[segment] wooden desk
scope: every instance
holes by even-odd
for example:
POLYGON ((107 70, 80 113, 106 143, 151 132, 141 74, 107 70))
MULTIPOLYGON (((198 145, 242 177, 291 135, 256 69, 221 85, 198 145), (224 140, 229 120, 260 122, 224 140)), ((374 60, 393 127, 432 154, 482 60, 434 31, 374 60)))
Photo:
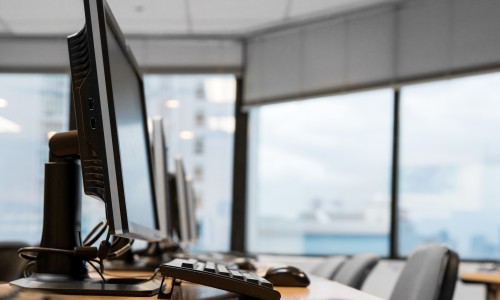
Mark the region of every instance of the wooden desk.
POLYGON ((460 275, 461 280, 466 283, 481 283, 487 285, 487 296, 488 300, 500 300, 500 271, 494 271, 482 272, 465 272, 460 275))
MULTIPOLYGON (((337 299, 342 300, 382 300, 382 299, 335 282, 314 276, 310 276, 311 284, 308 288, 295 288, 275 287, 281 294, 283 300, 297 300, 312 299, 316 300, 327 299, 333 300, 337 299)), ((187 283, 183 283, 180 287, 176 287, 172 299, 181 299, 185 300, 198 299, 209 299, 213 300, 224 299, 238 299, 238 295, 224 291, 204 286, 187 283)), ((120 299, 124 300, 135 299, 156 299, 156 296, 148 298, 140 297, 141 298, 118 297, 88 296, 84 296, 44 294, 39 292, 25 291, 19 293, 15 299, 47 299, 43 297, 49 296, 49 299, 59 300, 68 299, 79 299, 83 300, 88 299, 120 299)), ((13 289, 7 284, 2 284, 0 287, 0 295, 4 295, 13 289)))

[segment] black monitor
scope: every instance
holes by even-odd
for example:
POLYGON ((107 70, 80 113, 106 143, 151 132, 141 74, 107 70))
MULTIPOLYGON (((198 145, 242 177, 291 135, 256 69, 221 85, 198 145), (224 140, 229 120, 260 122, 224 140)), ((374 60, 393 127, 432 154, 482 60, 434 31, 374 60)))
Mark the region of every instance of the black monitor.
POLYGON ((162 117, 156 117, 152 119, 151 126, 153 166, 155 187, 156 191, 156 201, 157 213, 160 231, 169 240, 173 240, 171 208, 171 194, 169 190, 168 165, 168 151, 164 132, 163 121, 162 117))
POLYGON ((197 228, 195 212, 195 205, 196 205, 194 188, 192 179, 186 175, 184 163, 182 157, 175 157, 175 169, 174 182, 175 186, 174 191, 174 199, 173 203, 174 208, 171 210, 176 212, 176 217, 174 220, 175 224, 174 225, 178 234, 179 244, 184 247, 193 244, 197 241, 197 228))
POLYGON ((186 175, 183 160, 181 157, 176 157, 174 163, 175 161, 175 177, 177 214, 177 232, 179 240, 179 244, 184 247, 188 246, 191 243, 189 218, 187 192, 186 175))
POLYGON ((194 182, 192 177, 186 177, 186 186, 187 194, 186 192, 187 208, 187 212, 189 228, 189 238, 191 243, 194 244, 196 243, 198 238, 198 234, 196 218, 196 196, 194 186, 194 182))
POLYGON ((156 205, 143 84, 137 65, 105 0, 84 0, 86 24, 82 30, 68 38, 74 108, 77 130, 54 135, 49 142, 50 153, 49 160, 45 167, 44 200, 44 222, 40 247, 29 249, 38 255, 24 255, 34 263, 34 276, 11 283, 17 286, 73 294, 119 295, 130 296, 137 295, 146 296, 158 293, 160 283, 155 280, 102 280, 89 278, 85 261, 93 266, 91 261, 102 254, 97 248, 82 244, 80 233, 80 180, 77 159, 81 159, 81 171, 85 193, 104 201, 110 235, 155 242, 166 238, 165 231, 160 230, 156 214, 156 205))
POLYGON ((76 117, 78 132, 84 189, 85 193, 103 200, 106 206, 106 215, 112 235, 151 241, 161 240, 166 237, 157 229, 155 209, 155 195, 148 134, 143 84, 137 65, 109 8, 104 0, 85 0, 86 25, 83 30, 68 38, 76 117))
MULTIPOLYGON (((163 119, 159 117, 150 118, 149 126, 151 145, 151 149, 152 165, 156 199, 156 212, 158 223, 158 227, 165 238, 159 243, 149 243, 146 248, 135 247, 131 249, 125 254, 117 258, 107 261, 105 265, 105 269, 119 271, 154 271, 162 263, 168 259, 167 254, 177 249, 176 245, 173 241, 172 216, 171 203, 174 199, 171 195, 169 184, 168 161, 168 149, 166 145, 166 140, 163 127, 163 119)), ((126 245, 127 241, 121 241, 121 245, 126 245)))

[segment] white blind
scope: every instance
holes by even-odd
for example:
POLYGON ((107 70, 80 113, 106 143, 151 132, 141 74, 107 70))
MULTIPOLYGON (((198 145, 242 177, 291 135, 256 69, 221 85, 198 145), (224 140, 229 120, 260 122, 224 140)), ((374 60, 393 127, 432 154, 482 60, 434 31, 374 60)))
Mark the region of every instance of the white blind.
POLYGON ((379 8, 364 12, 336 18, 332 20, 266 34, 254 37, 248 41, 245 92, 245 101, 247 105, 289 100, 359 88, 400 83, 421 78, 444 76, 476 70, 500 68, 500 0, 421 0, 419 1, 408 1, 394 7, 379 8))

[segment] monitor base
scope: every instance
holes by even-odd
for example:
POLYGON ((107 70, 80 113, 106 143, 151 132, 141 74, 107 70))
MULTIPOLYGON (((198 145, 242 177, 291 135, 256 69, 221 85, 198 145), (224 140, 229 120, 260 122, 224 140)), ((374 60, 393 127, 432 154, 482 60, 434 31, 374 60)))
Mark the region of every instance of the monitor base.
POLYGON ((145 258, 137 258, 132 261, 117 260, 105 261, 104 264, 104 269, 108 271, 133 271, 137 272, 139 271, 154 272, 161 264, 165 262, 161 259, 157 257, 149 257, 145 258))
POLYGON ((106 283, 102 283, 100 279, 68 280, 69 281, 41 279, 34 277, 20 279, 10 282, 10 285, 18 287, 25 290, 37 290, 54 293, 76 295, 89 295, 112 296, 150 297, 158 294, 160 288, 161 280, 156 278, 149 280, 130 278, 114 278, 108 279, 106 283))

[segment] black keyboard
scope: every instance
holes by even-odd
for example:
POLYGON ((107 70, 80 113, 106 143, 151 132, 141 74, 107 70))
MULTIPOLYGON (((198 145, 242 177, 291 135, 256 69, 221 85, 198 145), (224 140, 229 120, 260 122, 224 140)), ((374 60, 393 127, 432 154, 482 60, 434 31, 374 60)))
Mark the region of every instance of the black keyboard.
POLYGON ((273 289, 273 284, 261 277, 253 273, 242 270, 229 268, 225 265, 212 262, 203 262, 193 259, 179 259, 177 258, 168 263, 160 265, 160 271, 163 276, 183 280, 232 292, 243 295, 262 299, 277 300, 281 298, 281 294, 277 291, 273 289))

